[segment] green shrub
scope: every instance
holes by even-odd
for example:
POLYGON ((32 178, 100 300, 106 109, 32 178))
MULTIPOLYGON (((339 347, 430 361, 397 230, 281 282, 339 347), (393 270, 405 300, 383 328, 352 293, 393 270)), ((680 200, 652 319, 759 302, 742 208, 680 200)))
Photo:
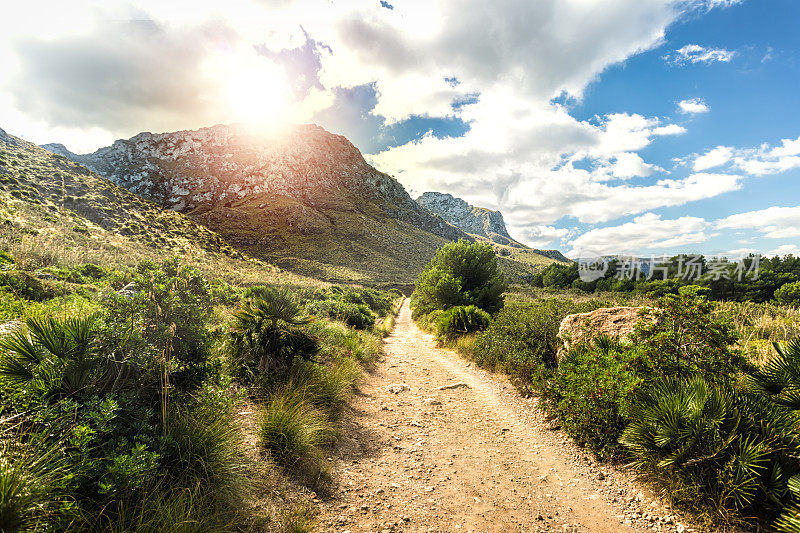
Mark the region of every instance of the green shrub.
POLYGON ((15 271, 9 271, 5 272, 0 272, 0 286, 18 298, 39 302, 51 299, 57 296, 62 292, 57 285, 39 279, 25 272, 15 271))
POLYGON ((502 274, 499 269, 494 250, 490 245, 459 240, 461 241, 449 243, 439 249, 435 257, 419 276, 415 290, 411 297, 411 305, 414 311, 413 317, 416 318, 437 309, 445 310, 455 306, 466 305, 473 305, 491 314, 498 312, 504 305, 503 293, 507 287, 502 274))
POLYGON ((796 282, 787 283, 783 285, 775 291, 774 295, 776 300, 779 304, 791 306, 800 306, 800 281, 794 281, 796 282))
POLYGON ((211 357, 212 336, 206 325, 212 310, 208 283, 198 270, 181 264, 176 258, 159 263, 144 261, 137 268, 132 281, 135 285, 136 293, 132 296, 115 293, 108 294, 104 303, 108 310, 106 314, 107 330, 113 337, 106 342, 124 344, 128 352, 138 358, 143 366, 149 366, 155 380, 159 380, 165 364, 169 367, 169 384, 184 391, 195 388, 214 372, 215 367, 211 357))
POLYGON ((491 321, 491 317, 489 314, 475 306, 456 306, 442 312, 439 316, 436 322, 436 333, 438 337, 445 340, 454 338, 458 336, 482 330, 488 326, 491 321))
POLYGON ((368 329, 373 327, 375 322, 375 318, 367 305, 350 303, 334 300, 324 300, 326 301, 313 302, 307 306, 308 312, 313 315, 326 317, 341 321, 347 325, 359 329, 368 329))
POLYGON ((644 358, 648 359, 652 373, 668 376, 688 376, 698 372, 710 380, 724 380, 732 377, 741 371, 751 368, 742 352, 734 347, 739 339, 733 324, 727 317, 713 315, 715 304, 707 300, 702 294, 703 289, 696 286, 681 287, 678 295, 668 294, 660 298, 654 307, 644 309, 644 316, 653 320, 641 320, 635 329, 633 341, 642 346, 644 358))
POLYGON ((26 403, 52 403, 66 397, 103 393, 112 386, 111 375, 113 363, 99 351, 96 316, 85 318, 56 319, 51 317, 32 317, 27 319, 26 328, 15 331, 0 338, 0 378, 12 393, 23 398, 26 403))
POLYGON ((287 372, 296 357, 308 359, 318 351, 318 342, 299 327, 307 323, 311 320, 303 314, 299 305, 288 291, 270 288, 261 292, 261 297, 242 303, 238 311, 234 314, 233 326, 228 339, 228 349, 232 359, 232 368, 235 375, 249 381, 257 381, 279 377, 287 372))
POLYGON ((726 383, 714 383, 697 376, 682 379, 662 378, 635 395, 629 411, 631 422, 624 432, 620 442, 630 450, 638 467, 655 475, 658 480, 666 485, 677 500, 714 511, 717 516, 725 516, 736 510, 748 510, 751 514, 775 508, 787 499, 789 479, 799 471, 795 458, 799 451, 795 415, 761 395, 742 392, 726 383))
POLYGON ((365 305, 380 317, 386 316, 392 308, 393 304, 393 298, 388 293, 369 288, 363 288, 359 289, 351 289, 343 292, 340 297, 340 300, 347 303, 365 305))
POLYGON ((553 381, 548 385, 548 395, 565 429, 571 436, 601 457, 611 457, 620 453, 618 440, 629 420, 627 415, 629 399, 643 381, 640 368, 641 358, 636 347, 623 345, 607 337, 599 337, 594 339, 590 345, 582 344, 575 347, 560 359, 553 381))
POLYGON ((522 304, 511 304, 497 314, 491 324, 482 332, 477 335, 474 347, 474 357, 477 363, 490 368, 502 368, 516 380, 519 387, 526 388, 531 386, 535 389, 541 388, 543 376, 555 367, 556 354, 562 343, 557 337, 560 324, 564 317, 570 314, 592 310, 602 306, 600 301, 591 301, 579 304, 567 298, 539 299, 533 302, 522 304))

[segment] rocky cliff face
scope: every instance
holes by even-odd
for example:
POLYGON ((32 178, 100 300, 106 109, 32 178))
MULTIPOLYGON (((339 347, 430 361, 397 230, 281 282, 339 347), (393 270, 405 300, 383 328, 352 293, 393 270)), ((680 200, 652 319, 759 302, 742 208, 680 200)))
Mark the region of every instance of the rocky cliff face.
POLYGON ((365 202, 376 205, 389 216, 397 218, 447 239, 454 239, 464 236, 456 228, 437 220, 417 205, 397 181, 367 164, 358 150, 344 137, 332 134, 315 125, 298 126, 275 137, 262 137, 236 125, 218 125, 198 130, 159 134, 142 133, 128 140, 120 140, 91 154, 79 155, 71 153, 61 145, 44 145, 46 149, 74 160, 123 187, 174 210, 191 213, 204 212, 220 205, 229 207, 241 200, 258 196, 283 197, 317 209, 357 209, 365 202))
MULTIPOLYGON (((75 154, 58 144, 44 145, 46 149, 75 161, 122 187, 170 209, 184 213, 213 230, 244 251, 291 268, 311 261, 348 269, 368 270, 373 279, 412 279, 443 243, 470 236, 417 204, 396 180, 370 166, 347 138, 329 133, 317 125, 299 125, 272 137, 261 136, 239 125, 219 125, 198 130, 159 134, 143 133, 88 154, 75 154)), ((348 270, 341 279, 361 279, 348 270)), ((311 275, 328 276, 315 270, 311 275)))
POLYGON ((433 192, 426 192, 416 200, 421 206, 438 215, 451 224, 470 234, 480 236, 500 246, 497 252, 502 256, 514 255, 512 251, 503 246, 535 253, 546 258, 564 262, 570 262, 559 250, 545 250, 533 249, 515 240, 509 235, 501 212, 470 205, 464 200, 445 193, 433 192))
POLYGON ((520 247, 524 246, 511 238, 507 231, 503 218, 502 213, 484 208, 472 206, 462 199, 444 193, 434 192, 427 192, 417 199, 418 203, 432 212, 440 216, 448 222, 468 233, 483 236, 499 244, 520 247))

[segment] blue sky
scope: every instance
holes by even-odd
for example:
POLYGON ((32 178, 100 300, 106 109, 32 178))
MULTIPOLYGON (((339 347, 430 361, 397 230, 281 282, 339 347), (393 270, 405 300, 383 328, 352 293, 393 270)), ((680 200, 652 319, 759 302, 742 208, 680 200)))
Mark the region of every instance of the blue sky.
POLYGON ((121 2, 78 1, 67 8, 55 1, 37 0, 16 7, 15 27, 0 37, 0 62, 9 66, 0 80, 0 127, 36 142, 62 142, 75 151, 86 152, 141 131, 170 131, 243 120, 272 133, 289 123, 315 122, 350 139, 374 166, 396 177, 415 196, 427 190, 446 191, 478 205, 502 210, 513 235, 533 246, 559 249, 575 256, 585 253, 664 254, 682 252, 735 255, 752 251, 773 254, 800 253, 800 2, 792 0, 501 0, 489 4, 476 0, 401 1, 343 0, 333 3, 314 0, 199 2, 188 12, 180 2, 148 0, 121 2))

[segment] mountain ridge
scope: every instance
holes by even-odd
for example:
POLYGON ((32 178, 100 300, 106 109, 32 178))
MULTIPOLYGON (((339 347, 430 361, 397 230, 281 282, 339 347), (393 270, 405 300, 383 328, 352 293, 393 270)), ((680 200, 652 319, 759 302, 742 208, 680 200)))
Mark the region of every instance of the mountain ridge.
MULTIPOLYGON (((462 199, 448 193, 434 192, 425 192, 415 200, 419 204, 438 215, 451 224, 476 237, 482 237, 492 243, 500 246, 527 250, 548 258, 564 262, 571 262, 559 250, 544 250, 532 248, 512 238, 507 231, 502 212, 472 205, 462 199)), ((501 253, 506 249, 500 248, 501 253)))
MULTIPOLYGON (((60 144, 47 144, 42 147, 82 165, 119 186, 171 210, 178 211, 217 233, 240 251, 302 274, 345 282, 410 283, 444 243, 460 239, 481 240, 415 201, 397 180, 369 165, 357 148, 344 137, 329 132, 314 124, 293 126, 275 135, 262 135, 242 125, 234 124, 163 133, 143 132, 88 154, 75 154, 60 144)), ((504 237, 526 255, 520 263, 504 249, 506 270, 513 281, 523 281, 552 258, 529 255, 522 244, 504 237)))

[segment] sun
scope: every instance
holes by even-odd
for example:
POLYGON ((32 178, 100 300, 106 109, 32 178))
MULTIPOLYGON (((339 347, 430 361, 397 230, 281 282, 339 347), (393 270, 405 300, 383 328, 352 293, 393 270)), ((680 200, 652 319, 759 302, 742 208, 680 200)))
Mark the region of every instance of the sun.
POLYGON ((233 49, 215 54, 208 66, 210 73, 215 78, 219 88, 216 104, 225 110, 225 114, 230 117, 230 121, 243 123, 266 129, 271 129, 283 126, 288 120, 292 102, 289 86, 284 69, 280 66, 250 50, 233 49))

